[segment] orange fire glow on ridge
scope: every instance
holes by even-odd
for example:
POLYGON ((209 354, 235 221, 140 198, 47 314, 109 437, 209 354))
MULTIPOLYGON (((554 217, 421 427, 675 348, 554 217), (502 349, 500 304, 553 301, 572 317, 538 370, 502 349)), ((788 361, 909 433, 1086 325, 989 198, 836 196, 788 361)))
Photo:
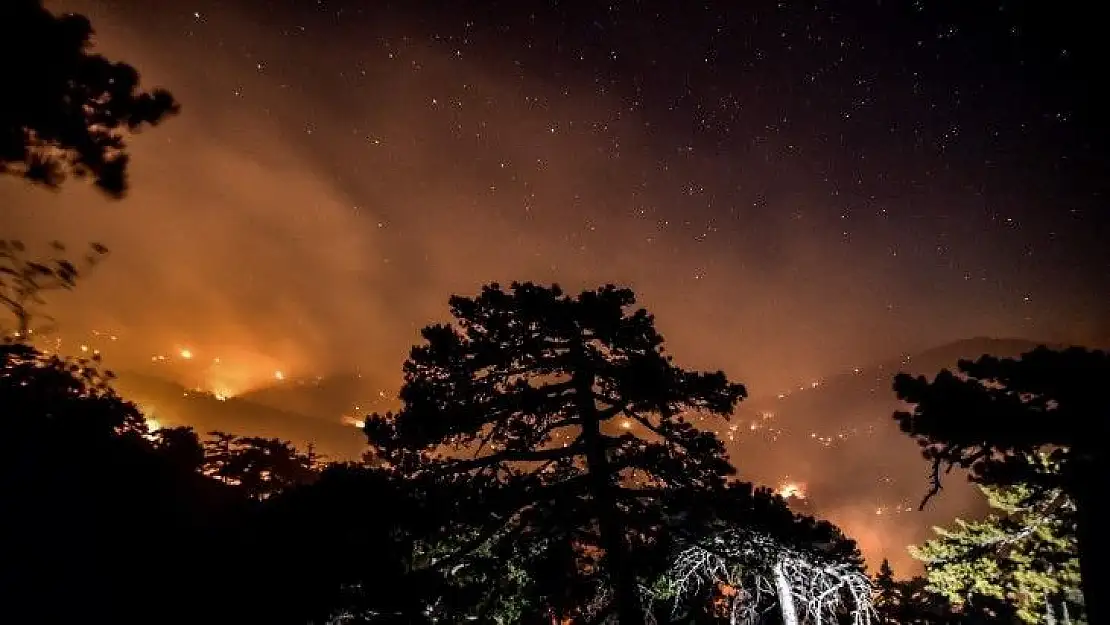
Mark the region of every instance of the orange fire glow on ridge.
POLYGON ((776 493, 777 494, 785 499, 795 498, 793 499, 805 500, 806 498, 805 484, 794 482, 786 482, 780 486, 776 493))

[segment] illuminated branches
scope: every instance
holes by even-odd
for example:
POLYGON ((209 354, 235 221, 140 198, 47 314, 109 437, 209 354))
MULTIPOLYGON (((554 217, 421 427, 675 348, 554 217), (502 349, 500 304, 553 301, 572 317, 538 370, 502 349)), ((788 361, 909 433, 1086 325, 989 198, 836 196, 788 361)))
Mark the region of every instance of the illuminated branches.
MULTIPOLYGON (((955 467, 969 469, 972 480, 988 486, 1023 486, 1044 500, 1057 490, 1075 505, 1075 525, 1086 607, 1091 623, 1110 623, 1110 604, 1097 591, 1110 586, 1105 564, 1110 560, 1110 538, 1104 528, 1110 526, 1110 455, 1105 444, 1110 434, 1110 395, 1105 392, 1105 381, 1110 378, 1110 353, 1076 347, 1058 351, 1040 347, 1016 359, 983 357, 976 361, 960 361, 958 372, 942 371, 933 380, 901 374, 893 384, 899 398, 914 405, 911 411, 894 414, 902 429, 916 440, 933 467, 931 490, 924 503, 941 488, 941 473, 955 467)), ((1049 516, 1059 516, 1064 510, 1056 506, 1049 516)))
POLYGON ((911 550, 911 554, 925 564, 930 588, 955 604, 965 604, 984 598, 1011 605, 1019 618, 1028 623, 1041 623, 1055 609, 1074 615, 1081 614, 1080 577, 1074 522, 1075 507, 1065 494, 1057 491, 1044 498, 1027 486, 1003 487, 982 487, 989 503, 996 513, 981 521, 957 520, 952 528, 936 528, 937 538, 911 550))
POLYGON ((624 625, 643 620, 636 572, 657 559, 665 533, 659 498, 678 492, 706 492, 721 488, 732 471, 721 443, 712 433, 699 431, 686 419, 692 412, 728 416, 745 394, 743 386, 730 382, 723 373, 692 372, 677 368, 664 351, 652 317, 643 309, 628 311, 636 303, 632 291, 610 286, 568 297, 559 287, 515 283, 507 290, 491 284, 475 298, 453 297, 450 302, 455 324, 431 326, 423 330, 424 344, 414 347, 404 366, 403 407, 398 414, 370 415, 364 427, 381 460, 408 477, 455 479, 474 494, 456 505, 455 520, 467 517, 485 529, 462 552, 500 536, 512 536, 515 544, 529 544, 555 532, 570 548, 558 562, 520 553, 526 572, 535 579, 548 576, 581 591, 573 596, 548 592, 542 582, 534 582, 544 605, 558 617, 577 616, 596 599, 598 584, 612 590, 611 607, 624 625))
POLYGON ((0 4, 0 57, 6 60, 0 73, 0 84, 7 86, 0 102, 0 174, 14 174, 55 188, 69 176, 92 178, 99 189, 116 198, 125 193, 128 158, 124 135, 156 124, 179 109, 174 99, 166 90, 140 91, 138 73, 132 66, 91 53, 93 30, 87 18, 77 15, 55 16, 43 7, 41 0, 6 0, 0 4))
POLYGON ((777 607, 785 624, 792 625, 799 623, 835 623, 846 613, 854 625, 869 625, 874 614, 871 602, 871 582, 855 563, 833 561, 788 546, 767 534, 743 529, 731 529, 682 548, 673 560, 671 566, 652 592, 672 598, 675 614, 692 598, 704 597, 707 590, 718 599, 719 614, 727 617, 731 625, 755 625, 764 613, 777 607))

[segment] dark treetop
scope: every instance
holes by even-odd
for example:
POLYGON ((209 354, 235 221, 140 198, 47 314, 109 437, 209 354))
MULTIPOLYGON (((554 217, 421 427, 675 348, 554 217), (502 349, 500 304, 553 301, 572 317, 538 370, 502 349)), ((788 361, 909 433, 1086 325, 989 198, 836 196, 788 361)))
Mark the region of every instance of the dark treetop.
POLYGON ((125 132, 156 124, 179 109, 169 92, 158 89, 148 92, 139 90, 139 74, 132 66, 91 53, 93 30, 89 21, 81 15, 54 16, 37 0, 7 0, 0 4, 0 57, 6 60, 0 72, 0 84, 6 85, 4 96, 0 101, 0 172, 22 176, 55 188, 68 176, 91 177, 102 191, 116 198, 126 192, 128 156, 124 139, 125 132))
POLYGON ((933 380, 899 374, 894 385, 899 397, 915 405, 912 411, 894 414, 904 431, 915 438, 933 465, 933 487, 922 506, 940 489, 940 474, 942 467, 970 468, 972 480, 989 485, 1019 485, 1032 489, 1032 497, 1046 503, 1056 516, 1062 508, 1052 503, 1063 501, 1065 494, 1075 505, 1078 552, 1088 622, 1094 624, 1110 622, 1110 606, 1103 597, 1109 578, 1104 564, 1110 556, 1110 543, 1104 530, 1110 523, 1110 456, 1105 445, 1110 431, 1110 398, 1105 391, 1105 382, 1110 376, 1110 353, 1076 347, 1058 351, 1040 347, 1016 359, 985 356, 976 361, 960 361, 958 373, 943 371, 933 380))
MULTIPOLYGON (((563 535, 579 552, 567 555, 571 576, 606 576, 622 623, 642 620, 636 581, 641 562, 661 550, 666 520, 660 502, 675 496, 719 491, 733 471, 719 439, 697 429, 686 419, 693 411, 728 416, 745 394, 743 386, 730 382, 723 373, 695 373, 675 367, 664 351, 652 317, 644 310, 626 311, 636 302, 632 291, 611 286, 569 297, 558 287, 515 283, 506 291, 494 283, 473 298, 453 297, 449 303, 457 324, 430 326, 423 331, 425 343, 414 348, 404 366, 403 407, 398 414, 370 415, 365 429, 384 461, 410 476, 452 475, 474 486, 474 496, 458 505, 458 513, 486 526, 474 546, 499 536, 517 541, 525 534, 538 541, 563 535)), ((581 606, 580 600, 548 598, 556 607, 581 606)))

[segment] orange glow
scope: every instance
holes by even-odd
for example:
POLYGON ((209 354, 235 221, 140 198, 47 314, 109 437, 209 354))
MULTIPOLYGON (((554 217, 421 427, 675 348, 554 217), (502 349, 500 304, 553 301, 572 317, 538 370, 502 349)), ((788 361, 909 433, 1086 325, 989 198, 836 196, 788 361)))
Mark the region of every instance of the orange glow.
MULTIPOLYGON (((212 352, 219 350, 210 360, 200 361, 192 357, 189 368, 178 368, 176 373, 184 382, 210 393, 220 400, 224 400, 271 385, 276 381, 284 381, 289 377, 288 362, 246 347, 224 345, 210 347, 207 351, 212 352), (208 362, 204 366, 199 362, 208 362)), ((197 352, 189 351, 191 357, 197 352)))
MULTIPOLYGON (((448 295, 473 295, 489 280, 559 282, 572 294, 610 281, 632 286, 655 319, 677 367, 726 372, 752 392, 735 413, 736 431, 713 417, 695 425, 718 429, 743 480, 766 484, 797 507, 841 524, 871 558, 889 555, 898 571, 915 566, 900 545, 927 537, 928 526, 969 510, 980 494, 957 484, 923 516, 876 513, 879 503, 923 495, 920 454, 911 440, 892 426, 891 371, 877 367, 907 348, 965 334, 1012 336, 1045 332, 1069 343, 1102 333, 1097 310, 1062 302, 1066 314, 1031 317, 1033 309, 971 293, 981 279, 924 289, 906 265, 915 253, 889 260, 887 234, 898 230, 900 186, 871 189, 890 202, 891 217, 871 215, 879 203, 836 191, 837 180, 819 179, 808 163, 837 162, 832 151, 782 163, 734 162, 728 154, 674 152, 693 139, 681 119, 676 133, 649 111, 627 108, 621 88, 606 92, 501 71, 502 55, 455 57, 447 47, 415 37, 399 52, 361 54, 374 81, 395 87, 375 90, 371 112, 340 38, 296 64, 250 69, 247 96, 230 98, 230 88, 245 80, 242 56, 198 41, 211 28, 172 29, 190 36, 163 37, 149 23, 181 16, 141 10, 143 3, 69 2, 97 26, 98 51, 136 63, 146 85, 165 85, 181 101, 186 113, 132 139, 131 197, 114 204, 80 183, 59 194, 21 190, 24 182, 0 175, 5 197, 18 197, 22 215, 4 235, 32 241, 105 241, 114 254, 71 293, 50 294, 47 312, 58 316, 59 355, 103 350, 106 367, 145 391, 146 376, 206 393, 185 403, 166 390, 164 424, 187 424, 194 408, 199 418, 234 418, 242 400, 217 404, 271 386, 283 392, 253 399, 287 407, 290 419, 315 409, 325 421, 266 422, 268 434, 300 441, 307 427, 357 440, 367 412, 397 408, 404 361, 424 325, 449 321, 448 295), (318 67, 348 63, 342 80, 316 82, 318 67), (879 466, 899 481, 878 484, 868 471, 879 466), (268 94, 282 94, 271 114, 259 115, 268 94), (842 444, 836 432, 859 426, 858 437, 842 444), (330 383, 298 388, 321 374, 330 383)), ((263 60, 289 45, 279 30, 213 17, 211 25, 263 60)), ((977 239, 963 256, 955 233, 943 262, 925 262, 947 276, 954 264, 983 263, 984 282, 994 266, 977 239)), ((778 144, 795 131, 785 127, 759 147, 787 160, 800 157, 778 144)), ((937 183, 912 204, 944 203, 953 185, 937 183)), ((375 35, 388 42, 412 29, 387 19, 375 35)), ((931 220, 914 217, 925 240, 920 249, 932 260, 931 220)), ((617 435, 651 435, 619 417, 610 426, 617 435)), ((321 452, 353 461, 361 451, 338 444, 321 452)), ((742 137, 762 112, 739 117, 736 137, 742 137)), ((252 427, 232 422, 225 428, 252 436, 252 427)), ((934 225, 963 232, 948 216, 934 225)), ((1014 281, 992 275, 987 286, 1014 281)))
POLYGON ((797 482, 786 482, 775 492, 786 500, 792 498, 802 500, 806 499, 805 485, 797 482))
POLYGON ((340 421, 345 425, 353 426, 360 429, 364 427, 365 423, 363 420, 354 417, 348 416, 343 416, 340 421))

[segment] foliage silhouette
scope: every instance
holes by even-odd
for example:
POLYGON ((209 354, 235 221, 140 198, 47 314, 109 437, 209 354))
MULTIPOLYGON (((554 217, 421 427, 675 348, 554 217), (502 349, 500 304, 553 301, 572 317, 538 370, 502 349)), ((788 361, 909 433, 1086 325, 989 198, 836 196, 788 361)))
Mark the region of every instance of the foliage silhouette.
POLYGON ((204 460, 203 473, 227 484, 236 486, 249 498, 260 500, 268 498, 294 486, 309 483, 315 479, 322 463, 312 454, 300 452, 288 442, 279 439, 241 436, 220 432, 210 432, 208 439, 204 441, 204 460))
POLYGON ((20 176, 49 187, 58 187, 67 177, 92 178, 96 186, 111 197, 120 197, 126 192, 128 156, 124 135, 157 124, 180 108, 168 91, 157 89, 147 92, 139 90, 139 75, 132 66, 91 53, 93 30, 87 18, 79 15, 55 16, 42 6, 41 0, 7 0, 0 4, 0 58, 8 59, 2 71, 2 83, 11 87, 0 101, 0 172, 20 176), (27 48, 27 42, 34 42, 34 48, 27 48))
POLYGON ((423 501, 390 473, 357 465, 336 463, 323 468, 315 480, 294 486, 252 506, 228 533, 228 539, 244 557, 229 577, 229 583, 242 598, 234 615, 226 614, 227 621, 263 625, 301 625, 332 622, 342 616, 345 623, 426 623, 429 598, 438 592, 439 579, 412 571, 414 544, 428 519, 435 518, 423 501))
POLYGON ((519 609, 560 619, 573 617, 595 619, 613 610, 622 624, 643 622, 638 573, 652 563, 661 564, 666 548, 665 520, 659 512, 659 500, 674 493, 720 490, 732 471, 720 440, 692 425, 693 412, 727 417, 745 394, 743 386, 730 382, 723 373, 695 373, 675 367, 664 351, 652 317, 645 310, 627 311, 636 301, 632 292, 609 285, 571 298, 558 287, 515 282, 508 291, 492 283, 475 298, 452 297, 449 304, 457 325, 436 325, 423 329, 424 344, 414 347, 404 366, 403 407, 397 414, 371 414, 364 427, 380 458, 406 476, 449 476, 472 493, 457 505, 455 518, 472 520, 479 529, 444 562, 455 564, 473 554, 521 568, 516 576, 534 602, 519 609), (613 600, 596 594, 600 584, 613 600))
POLYGON ((15 319, 15 330, 4 332, 0 325, 0 334, 22 340, 30 339, 33 333, 42 333, 49 330, 49 326, 34 326, 34 319, 44 319, 48 324, 54 320, 38 308, 45 304, 44 293, 51 291, 72 289, 83 272, 95 266, 109 251, 104 246, 94 242, 79 264, 58 256, 66 252, 66 246, 56 241, 51 243, 52 257, 45 260, 27 260, 26 255, 27 251, 22 242, 15 240, 0 240, 0 304, 7 309, 15 319))
POLYGON ((209 514, 225 501, 218 492, 222 487, 161 454, 158 439, 150 435, 137 408, 119 398, 108 385, 109 376, 98 371, 95 360, 75 361, 45 356, 22 344, 0 343, 0 408, 9 445, 0 459, 0 502, 6 512, 0 520, 0 588, 5 620, 46 622, 187 623, 201 615, 179 607, 177 598, 197 590, 188 580, 199 579, 200 570, 191 566, 204 541, 209 514))
POLYGON ((431 511, 440 500, 422 496, 388 472, 350 465, 319 466, 318 459, 281 441, 224 435, 203 443, 189 428, 165 428, 150 432, 139 409, 119 397, 110 386, 111 375, 98 371, 97 359, 71 360, 41 354, 24 343, 0 342, 0 409, 6 434, 13 443, 0 458, 0 594, 5 622, 79 622, 268 625, 322 623, 339 614, 379 615, 373 623, 421 623, 432 597, 441 592, 437 576, 411 572, 414 544, 437 518, 431 511))
POLYGON ((1110 354, 1076 347, 1058 351, 1040 347, 1014 360, 984 356, 976 361, 960 361, 958 373, 944 370, 932 380, 900 374, 893 385, 899 398, 914 405, 911 411, 894 414, 902 429, 921 445, 924 456, 933 463, 932 488, 922 505, 941 488, 941 472, 957 466, 970 469, 970 479, 987 486, 1022 486, 1029 489, 1029 500, 1045 503, 1062 494, 1075 506, 1075 522, 1085 607, 1090 624, 1110 624, 1110 604, 1100 590, 1110 587, 1105 567, 1110 555, 1110 540, 1104 528, 1110 527, 1110 457, 1106 446, 1110 429, 1110 397, 1101 386, 1110 376, 1110 354))
POLYGON ((930 590, 928 581, 920 576, 904 580, 896 580, 888 561, 884 559, 874 580, 875 593, 874 604, 879 625, 957 625, 965 623, 994 622, 983 618, 979 614, 957 612, 945 597, 930 590))

